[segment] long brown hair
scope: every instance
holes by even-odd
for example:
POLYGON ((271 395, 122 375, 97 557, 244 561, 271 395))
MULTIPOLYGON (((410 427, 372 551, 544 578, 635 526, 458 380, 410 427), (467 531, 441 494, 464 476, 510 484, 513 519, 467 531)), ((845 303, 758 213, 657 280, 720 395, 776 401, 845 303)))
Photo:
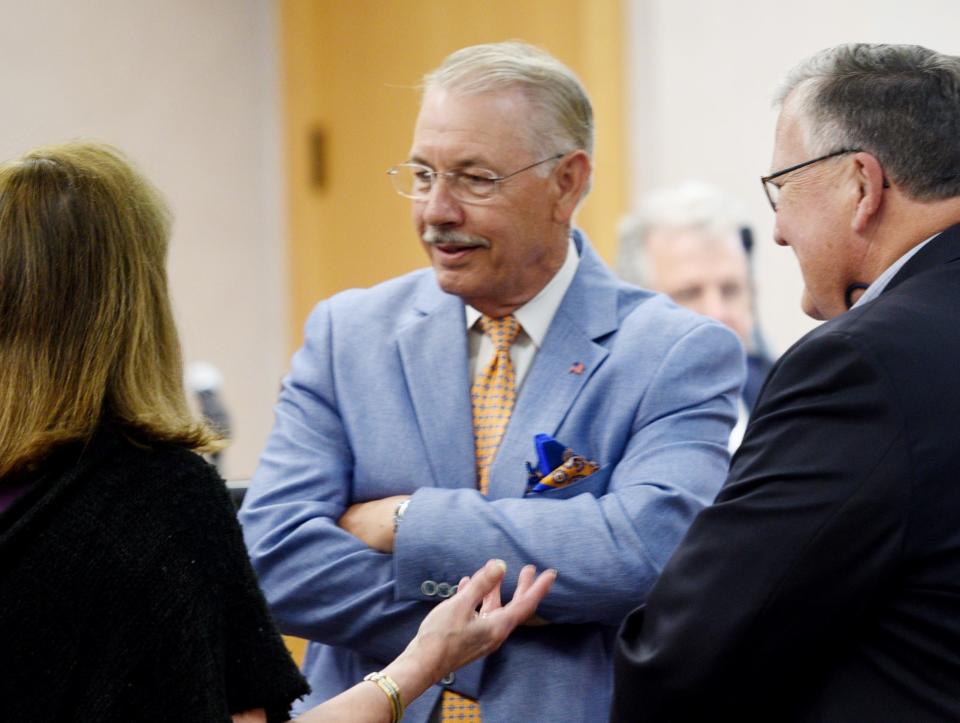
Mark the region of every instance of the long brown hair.
POLYGON ((190 414, 184 395, 180 349, 169 300, 165 266, 170 223, 169 214, 157 191, 113 148, 101 144, 78 142, 37 149, 0 167, 0 476, 37 462, 61 443, 89 439, 103 420, 110 419, 142 443, 175 443, 199 450, 216 443, 214 435, 190 414))

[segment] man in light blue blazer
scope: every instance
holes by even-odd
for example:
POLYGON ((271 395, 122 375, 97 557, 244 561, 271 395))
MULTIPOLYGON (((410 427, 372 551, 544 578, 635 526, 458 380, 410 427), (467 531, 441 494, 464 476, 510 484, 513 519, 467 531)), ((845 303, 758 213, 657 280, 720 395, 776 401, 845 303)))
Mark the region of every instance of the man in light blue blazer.
POLYGON ((590 183, 593 117, 585 91, 570 71, 549 55, 521 43, 502 43, 459 50, 427 77, 409 161, 390 170, 398 192, 413 199, 413 218, 432 266, 369 289, 344 292, 318 305, 307 323, 304 347, 296 353, 277 406, 275 426, 240 514, 250 554, 281 629, 310 640, 304 669, 313 690, 304 708, 347 688, 400 653, 431 606, 451 594, 461 577, 496 556, 516 570, 525 562, 559 570, 559 578, 537 614, 493 655, 452 673, 407 709, 406 721, 438 720, 437 701, 445 689, 478 701, 483 721, 593 721, 606 716, 612 694, 611 649, 620 620, 642 600, 696 513, 715 496, 727 472, 726 446, 743 377, 743 352, 732 332, 657 295, 618 282, 571 220, 590 183), (510 351, 518 396, 490 472, 488 494, 478 492, 470 386, 494 353, 477 320, 514 314, 522 330, 510 351), (565 487, 527 495, 527 462, 536 462, 533 436, 543 432, 600 466, 596 472, 565 487))

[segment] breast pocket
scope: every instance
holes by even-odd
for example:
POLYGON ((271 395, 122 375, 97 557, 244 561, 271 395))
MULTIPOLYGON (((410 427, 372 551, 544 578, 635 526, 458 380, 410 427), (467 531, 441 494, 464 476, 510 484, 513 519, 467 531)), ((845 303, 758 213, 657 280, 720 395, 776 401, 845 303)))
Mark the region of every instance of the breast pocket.
POLYGON ((606 493, 613 465, 603 465, 599 470, 564 487, 548 489, 538 492, 528 492, 526 496, 533 498, 556 499, 568 499, 586 493, 599 497, 606 493))

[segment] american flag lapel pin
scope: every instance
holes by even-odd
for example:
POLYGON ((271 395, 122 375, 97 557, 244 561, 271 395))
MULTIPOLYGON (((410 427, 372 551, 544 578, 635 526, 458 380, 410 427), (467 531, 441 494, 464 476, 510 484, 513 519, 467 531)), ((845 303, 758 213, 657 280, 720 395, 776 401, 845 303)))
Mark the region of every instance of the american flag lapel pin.
POLYGON ((573 363, 570 368, 569 372, 576 375, 581 375, 585 369, 585 365, 581 362, 578 361, 573 363))

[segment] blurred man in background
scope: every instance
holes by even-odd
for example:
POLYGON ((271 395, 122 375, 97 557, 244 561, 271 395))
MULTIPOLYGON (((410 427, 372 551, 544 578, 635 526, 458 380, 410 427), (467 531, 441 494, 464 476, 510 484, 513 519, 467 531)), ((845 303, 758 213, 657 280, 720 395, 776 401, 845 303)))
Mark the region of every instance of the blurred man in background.
POLYGON ((772 362, 766 352, 756 321, 755 298, 749 253, 752 241, 737 203, 714 187, 701 183, 689 182, 678 187, 653 192, 643 199, 636 213, 625 218, 621 225, 618 273, 628 282, 666 294, 679 304, 723 323, 736 333, 747 352, 747 378, 742 393, 738 423, 731 434, 730 447, 735 450, 742 438, 746 423, 772 362))

